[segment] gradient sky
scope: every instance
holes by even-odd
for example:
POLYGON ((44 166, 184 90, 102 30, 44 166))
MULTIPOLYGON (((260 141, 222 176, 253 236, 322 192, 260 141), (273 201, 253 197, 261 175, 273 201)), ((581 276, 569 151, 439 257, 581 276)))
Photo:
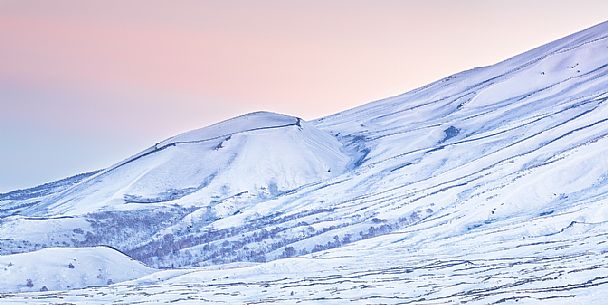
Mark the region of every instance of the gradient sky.
POLYGON ((295 115, 310 120, 374 100, 402 93, 440 78, 472 67, 489 65, 550 41, 608 20, 608 1, 514 0, 507 1, 487 0, 360 1, 356 0, 300 1, 204 1, 155 0, 126 1, 0 0, 0 192, 27 187, 81 172, 106 167, 169 136, 247 112, 265 110, 295 115))

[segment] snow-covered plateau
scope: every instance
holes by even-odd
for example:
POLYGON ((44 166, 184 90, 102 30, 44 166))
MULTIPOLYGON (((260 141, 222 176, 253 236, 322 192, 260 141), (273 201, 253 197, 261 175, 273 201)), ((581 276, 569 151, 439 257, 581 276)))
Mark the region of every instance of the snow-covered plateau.
POLYGON ((606 304, 608 293, 608 21, 493 65, 461 72, 412 91, 312 121, 268 112, 252 113, 172 137, 106 169, 0 195, 0 304, 67 304, 363 304, 606 304))

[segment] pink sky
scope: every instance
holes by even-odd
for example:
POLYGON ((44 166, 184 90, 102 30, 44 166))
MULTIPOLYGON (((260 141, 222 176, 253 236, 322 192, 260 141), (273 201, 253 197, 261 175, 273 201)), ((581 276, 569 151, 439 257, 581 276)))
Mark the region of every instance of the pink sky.
POLYGON ((441 1, 331 1, 50 1, 0 0, 0 139, 12 146, 0 152, 0 191, 27 186, 82 171, 106 166, 166 137, 246 112, 266 110, 296 115, 308 119, 330 114, 374 100, 401 93, 462 70, 493 63, 608 19, 608 1, 515 0, 441 1))

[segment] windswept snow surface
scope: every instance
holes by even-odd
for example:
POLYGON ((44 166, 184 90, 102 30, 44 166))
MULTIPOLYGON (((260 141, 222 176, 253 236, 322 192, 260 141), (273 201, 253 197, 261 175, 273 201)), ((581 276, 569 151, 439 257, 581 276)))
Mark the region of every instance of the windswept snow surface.
POLYGON ((13 294, 1 299, 8 304, 25 302, 91 304, 124 303, 228 304, 435 304, 454 303, 491 304, 604 304, 608 293, 608 23, 604 23, 491 66, 462 72, 402 95, 372 103, 310 122, 271 113, 250 114, 172 138, 59 192, 37 199, 31 197, 23 209, 17 199, 0 206, 5 216, 0 223, 0 251, 4 254, 65 245, 81 247, 108 244, 153 267, 188 267, 169 270, 118 285, 57 293, 13 294))

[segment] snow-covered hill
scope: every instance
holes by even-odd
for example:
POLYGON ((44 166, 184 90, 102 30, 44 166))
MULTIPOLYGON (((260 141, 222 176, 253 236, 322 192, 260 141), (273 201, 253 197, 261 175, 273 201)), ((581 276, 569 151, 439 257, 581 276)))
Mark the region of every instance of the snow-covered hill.
MULTIPOLYGON (((93 176, 66 190, 44 199, 25 213, 42 216, 83 214, 103 210, 119 210, 145 208, 149 205, 168 204, 184 206, 208 206, 212 201, 218 203, 228 199, 239 198, 249 201, 263 199, 296 189, 307 184, 322 181, 344 172, 352 161, 340 143, 334 137, 319 130, 298 118, 265 112, 257 112, 231 119, 211 126, 172 137, 93 176)), ((235 207, 222 207, 216 212, 223 216, 235 212, 235 207)))
POLYGON ((44 249, 28 253, 0 256, 0 293, 13 292, 60 290, 79 288, 90 286, 103 286, 145 276, 158 270, 147 267, 115 250, 105 247, 96 247, 94 248, 54 248, 44 249))
MULTIPOLYGON (((254 113, 171 138, 116 165, 51 194, 23 202, 13 198, 0 206, 4 216, 0 223, 0 251, 4 254, 48 247, 110 245, 154 267, 209 267, 166 271, 127 284, 70 293, 74 303, 99 298, 106 302, 108 293, 134 301, 237 303, 342 303, 423 304, 462 302, 477 304, 538 302, 600 304, 608 294, 608 142, 608 23, 604 23, 491 66, 462 72, 399 96, 389 98, 309 122, 292 117, 267 113, 254 113), (261 262, 257 264, 220 265, 232 262, 261 262)), ((46 301, 58 301, 56 295, 41 294, 46 301)), ((11 299, 19 303, 24 297, 18 295, 11 299)))

